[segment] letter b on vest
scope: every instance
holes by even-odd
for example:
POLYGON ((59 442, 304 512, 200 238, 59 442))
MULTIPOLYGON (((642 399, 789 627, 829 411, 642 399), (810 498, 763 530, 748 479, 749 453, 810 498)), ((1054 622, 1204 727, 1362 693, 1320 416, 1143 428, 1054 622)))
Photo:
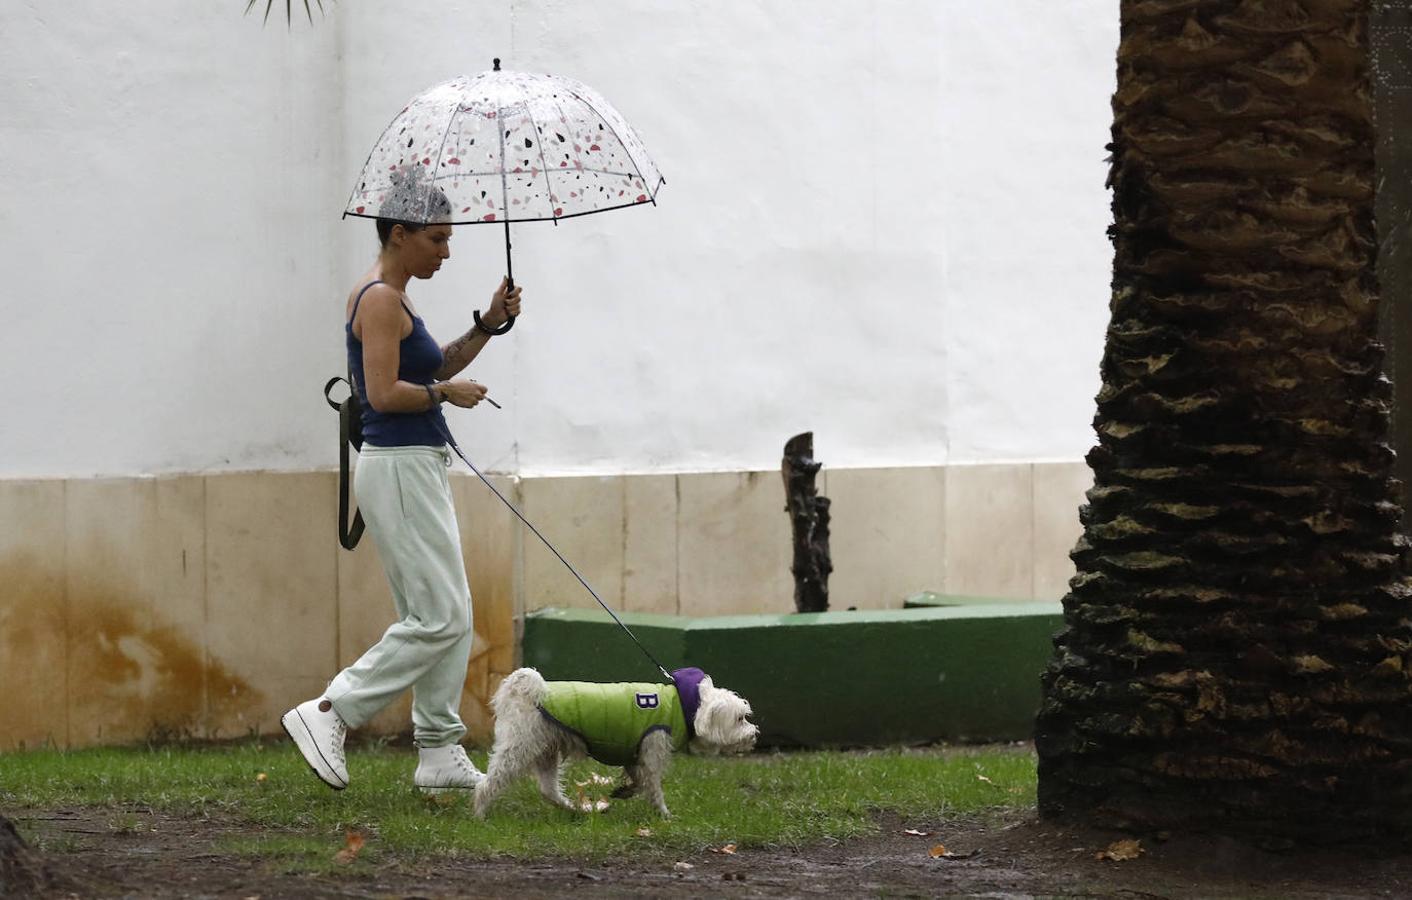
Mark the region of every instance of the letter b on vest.
POLYGON ((659 705, 659 696, 655 693, 635 693, 637 706, 641 709, 656 709, 659 705))

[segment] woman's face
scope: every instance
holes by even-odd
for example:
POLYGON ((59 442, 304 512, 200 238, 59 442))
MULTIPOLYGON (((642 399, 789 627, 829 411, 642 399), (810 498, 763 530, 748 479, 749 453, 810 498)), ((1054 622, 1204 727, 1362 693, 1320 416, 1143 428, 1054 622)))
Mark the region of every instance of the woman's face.
POLYGON ((430 279, 450 255, 449 242, 452 235, 452 227, 448 225, 429 225, 413 233, 402 229, 402 239, 400 246, 402 260, 410 274, 417 278, 430 279))

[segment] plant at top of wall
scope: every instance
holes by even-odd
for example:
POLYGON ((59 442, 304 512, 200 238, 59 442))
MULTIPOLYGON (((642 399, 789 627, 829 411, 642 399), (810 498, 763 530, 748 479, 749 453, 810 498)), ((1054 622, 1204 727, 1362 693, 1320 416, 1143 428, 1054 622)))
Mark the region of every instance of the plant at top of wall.
MULTIPOLYGON (((285 0, 287 24, 292 24, 293 12, 293 0, 285 0)), ((267 0, 262 24, 267 21, 276 0, 267 0)), ((302 0, 303 5, 310 23, 313 24, 310 0, 302 0)), ((248 15, 252 8, 256 6, 258 0, 248 0, 245 12, 248 15)), ((322 0, 315 0, 322 16, 325 13, 322 0)))

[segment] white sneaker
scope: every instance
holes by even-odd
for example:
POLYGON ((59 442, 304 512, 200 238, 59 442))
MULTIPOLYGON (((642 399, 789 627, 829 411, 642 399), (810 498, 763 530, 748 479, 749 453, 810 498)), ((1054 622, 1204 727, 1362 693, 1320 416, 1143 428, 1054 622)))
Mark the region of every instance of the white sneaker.
POLYGON ((344 753, 346 725, 333 709, 330 701, 323 697, 302 703, 281 716, 281 725, 296 745, 315 775, 332 788, 338 791, 346 788, 349 782, 344 753))
POLYGON ((443 747, 419 749, 419 764, 414 775, 414 785, 424 793, 435 794, 453 790, 472 790, 485 777, 469 759, 463 746, 458 743, 443 747))

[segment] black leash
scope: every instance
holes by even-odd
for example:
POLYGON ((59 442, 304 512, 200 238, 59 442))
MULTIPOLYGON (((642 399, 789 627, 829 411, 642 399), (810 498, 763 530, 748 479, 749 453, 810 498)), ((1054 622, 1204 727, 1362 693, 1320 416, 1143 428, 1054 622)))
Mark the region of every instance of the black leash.
POLYGON ((656 659, 568 561, 559 552, 481 472, 463 453, 449 432, 448 428, 437 422, 438 429, 448 444, 465 463, 500 500, 544 543, 623 630, 661 673, 669 683, 673 677, 663 665, 656 659))

